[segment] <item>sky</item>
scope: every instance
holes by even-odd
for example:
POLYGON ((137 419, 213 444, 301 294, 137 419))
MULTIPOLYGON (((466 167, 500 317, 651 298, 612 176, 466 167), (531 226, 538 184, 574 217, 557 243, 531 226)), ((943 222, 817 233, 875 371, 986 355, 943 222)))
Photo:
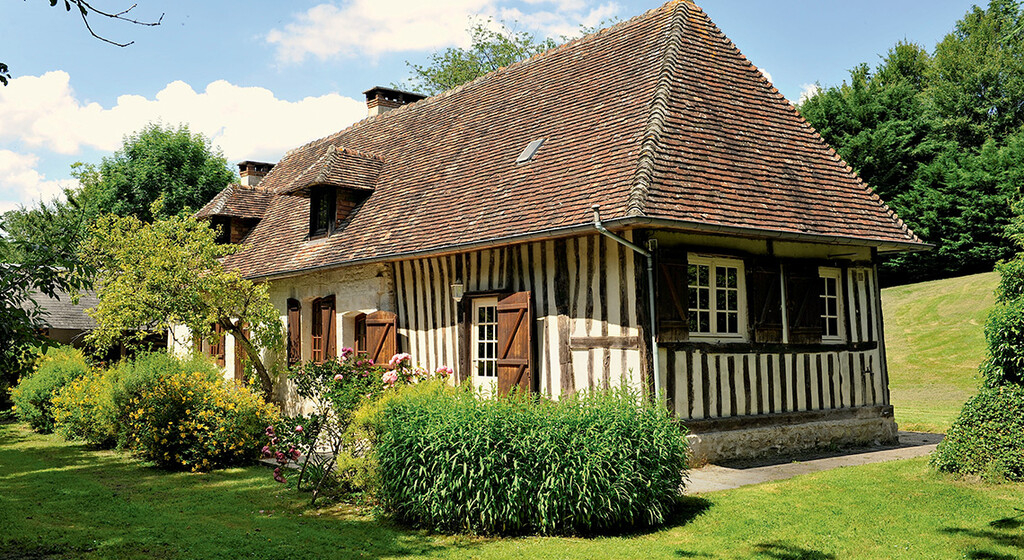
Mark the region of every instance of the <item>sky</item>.
MULTIPOLYGON (((121 147, 124 137, 152 122, 183 125, 210 138, 232 164, 245 160, 276 162, 288 150, 337 131, 366 116, 364 90, 408 78, 407 62, 425 64, 431 54, 452 46, 468 46, 467 28, 474 17, 493 17, 543 37, 573 35, 581 24, 593 27, 610 20, 625 20, 661 5, 657 0, 316 0, 226 2, 209 0, 92 0, 96 8, 115 12, 138 4, 128 15, 142 21, 160 21, 160 26, 144 27, 98 17, 89 18, 95 32, 113 41, 134 43, 122 49, 92 38, 76 12, 50 6, 48 0, 6 0, 0 20, 0 61, 8 65, 13 78, 7 87, 0 87, 0 212, 50 199, 76 183, 70 172, 74 162, 98 163, 121 147)), ((865 62, 873 66, 898 41, 916 42, 930 51, 975 3, 961 0, 698 0, 698 4, 736 45, 794 104, 815 87, 840 84, 855 65, 865 62)))

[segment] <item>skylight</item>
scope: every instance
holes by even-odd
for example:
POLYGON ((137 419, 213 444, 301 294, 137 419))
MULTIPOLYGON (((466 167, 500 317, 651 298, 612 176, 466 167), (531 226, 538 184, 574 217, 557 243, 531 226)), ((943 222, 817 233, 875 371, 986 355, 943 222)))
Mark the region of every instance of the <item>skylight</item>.
POLYGON ((531 142, 528 145, 518 157, 516 161, 517 164, 531 161, 537 151, 545 141, 544 137, 531 142))

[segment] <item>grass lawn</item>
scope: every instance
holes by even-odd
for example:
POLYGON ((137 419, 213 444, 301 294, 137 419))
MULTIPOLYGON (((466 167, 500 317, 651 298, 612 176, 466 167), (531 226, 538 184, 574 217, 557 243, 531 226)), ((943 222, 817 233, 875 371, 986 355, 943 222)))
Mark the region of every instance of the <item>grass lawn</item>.
POLYGON ((882 297, 891 397, 897 423, 901 429, 945 432, 957 416, 964 402, 976 392, 979 383, 978 368, 986 353, 983 327, 994 302, 993 293, 998 280, 997 274, 993 272, 882 289, 882 297))
POLYGON ((756 558, 773 559, 890 558, 1017 558, 1024 555, 1024 493, 1019 485, 996 486, 958 481, 933 473, 922 459, 847 468, 687 499, 678 518, 665 530, 618 537, 492 539, 442 536, 398 528, 346 507, 307 508, 305 496, 273 482, 262 466, 201 475, 158 471, 111 452, 99 451, 30 432, 22 424, 1 424, 0 429, 0 558, 118 558, 214 559, 221 558, 307 559, 312 558, 645 558, 756 558))

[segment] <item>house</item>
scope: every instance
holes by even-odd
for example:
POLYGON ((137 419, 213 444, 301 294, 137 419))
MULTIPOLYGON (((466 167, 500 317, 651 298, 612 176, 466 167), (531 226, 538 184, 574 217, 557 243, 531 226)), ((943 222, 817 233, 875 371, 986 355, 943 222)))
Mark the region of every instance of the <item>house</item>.
POLYGON ((664 396, 668 408, 687 425, 697 460, 750 456, 822 445, 895 441, 896 433, 889 396, 877 269, 879 255, 928 247, 872 192, 696 5, 678 0, 431 98, 383 88, 366 91, 370 118, 288 152, 260 181, 260 219, 243 240, 248 247, 225 262, 254 280, 265 281, 288 332, 287 362, 330 359, 341 346, 353 346, 378 361, 404 350, 426 367, 453 366, 456 380, 505 391, 514 386, 552 396, 624 382, 664 396))
MULTIPOLYGON (((29 298, 38 306, 40 334, 45 338, 56 343, 87 350, 91 356, 103 362, 112 363, 126 356, 133 355, 139 344, 129 348, 120 343, 104 348, 98 349, 89 347, 85 339, 86 335, 97 328, 95 320, 85 311, 98 306, 99 301, 94 290, 85 290, 80 293, 76 302, 69 293, 59 289, 54 292, 55 297, 51 297, 38 290, 33 290, 29 298)), ((149 333, 141 343, 143 347, 159 346, 164 338, 164 333, 149 333)), ((25 302, 24 307, 29 308, 33 303, 25 302)))

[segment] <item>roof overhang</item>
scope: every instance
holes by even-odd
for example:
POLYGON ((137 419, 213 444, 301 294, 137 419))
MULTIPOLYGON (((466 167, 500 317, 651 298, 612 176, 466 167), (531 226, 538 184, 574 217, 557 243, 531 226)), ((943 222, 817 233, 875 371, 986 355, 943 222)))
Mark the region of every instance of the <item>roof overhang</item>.
MULTIPOLYGON (((603 220, 604 226, 610 230, 623 231, 646 228, 685 233, 715 233, 751 239, 767 239, 830 245, 872 247, 880 254, 927 251, 933 249, 933 244, 913 242, 902 242, 890 240, 836 236, 813 233, 778 231, 666 219, 643 217, 623 217, 603 220)), ((507 245, 570 237, 598 232, 592 221, 581 224, 504 237, 465 243, 460 243, 418 251, 412 251, 392 255, 364 258, 271 274, 249 276, 251 280, 270 281, 352 266, 448 255, 467 251, 491 249, 507 245)))

